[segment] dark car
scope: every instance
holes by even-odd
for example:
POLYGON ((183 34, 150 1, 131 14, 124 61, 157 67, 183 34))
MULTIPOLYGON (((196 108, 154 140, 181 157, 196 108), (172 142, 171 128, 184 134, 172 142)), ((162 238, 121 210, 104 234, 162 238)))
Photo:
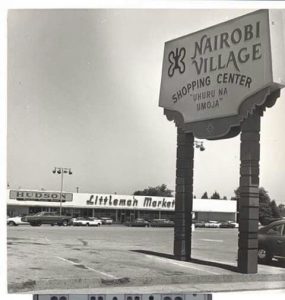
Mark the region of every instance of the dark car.
POLYGON ((60 225, 61 225, 65 226, 70 225, 72 217, 71 216, 61 215, 58 214, 53 212, 40 212, 33 215, 28 215, 24 217, 23 216, 23 221, 28 222, 29 222, 31 226, 39 226, 43 224, 60 225))
POLYGON ((166 219, 153 219, 150 224, 151 227, 174 227, 174 222, 170 220, 166 219))
POLYGON ((263 226, 271 224, 272 222, 282 220, 282 218, 264 218, 260 220, 262 225, 263 226))
POLYGON ((273 257, 280 258, 285 258, 285 219, 273 222, 263 227, 258 230, 258 261, 261 263, 270 263, 273 257))
POLYGON ((223 222, 221 222, 219 227, 222 228, 235 228, 235 224, 231 222, 227 221, 223 222))
POLYGON ((197 221, 194 223, 195 227, 196 228, 205 228, 206 222, 202 221, 197 221))
POLYGON ((147 221, 141 218, 139 218, 135 219, 136 220, 126 222, 125 225, 131 227, 149 227, 150 225, 151 224, 147 221))

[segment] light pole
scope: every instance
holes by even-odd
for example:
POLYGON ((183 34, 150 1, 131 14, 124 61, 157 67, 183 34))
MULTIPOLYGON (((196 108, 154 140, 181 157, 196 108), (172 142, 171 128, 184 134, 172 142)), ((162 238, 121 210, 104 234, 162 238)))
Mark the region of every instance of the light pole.
POLYGON ((72 175, 72 173, 71 168, 65 168, 59 167, 55 167, 52 172, 55 174, 56 174, 56 173, 61 175, 61 180, 60 197, 60 216, 62 213, 62 198, 63 184, 63 180, 64 174, 67 174, 72 175))
POLYGON ((205 149, 204 144, 203 146, 203 141, 196 141, 195 139, 194 143, 195 147, 200 149, 200 151, 204 151, 205 149))

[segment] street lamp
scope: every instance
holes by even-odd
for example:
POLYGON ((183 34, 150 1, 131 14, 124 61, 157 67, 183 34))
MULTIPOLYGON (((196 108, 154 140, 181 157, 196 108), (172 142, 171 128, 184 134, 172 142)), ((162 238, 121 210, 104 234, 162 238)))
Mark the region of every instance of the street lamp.
POLYGON ((56 173, 61 175, 61 181, 60 198, 60 216, 62 213, 62 198, 63 184, 63 180, 64 174, 72 175, 72 173, 71 168, 65 168, 59 167, 55 167, 52 172, 54 173, 52 174, 56 174, 56 173))
POLYGON ((195 141, 197 140, 194 141, 195 147, 200 149, 200 151, 204 151, 205 149, 204 144, 203 146, 203 141, 195 141))

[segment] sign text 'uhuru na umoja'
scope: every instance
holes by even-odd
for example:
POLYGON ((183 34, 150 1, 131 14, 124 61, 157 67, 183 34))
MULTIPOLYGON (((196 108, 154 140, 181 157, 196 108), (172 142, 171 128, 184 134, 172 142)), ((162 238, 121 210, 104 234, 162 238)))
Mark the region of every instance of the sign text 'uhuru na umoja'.
POLYGON ((159 104, 166 109, 178 112, 183 116, 184 123, 227 117, 239 114, 240 106, 244 100, 265 87, 271 86, 272 90, 284 84, 284 72, 280 67, 280 59, 284 60, 284 46, 277 45, 283 27, 280 12, 273 12, 266 10, 260 10, 233 20, 199 31, 165 43, 161 88, 159 104))

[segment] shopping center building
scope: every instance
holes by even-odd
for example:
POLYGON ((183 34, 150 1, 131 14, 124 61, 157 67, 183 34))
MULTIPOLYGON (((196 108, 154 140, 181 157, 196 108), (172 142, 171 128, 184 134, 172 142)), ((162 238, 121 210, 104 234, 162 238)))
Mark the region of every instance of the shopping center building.
MULTIPOLYGON (((40 211, 56 212, 60 210, 60 205, 62 208, 62 214, 72 215, 74 217, 84 216, 85 217, 111 217, 115 222, 120 223, 138 218, 144 218, 148 220, 163 218, 174 219, 175 200, 174 197, 159 197, 130 195, 77 193, 62 192, 62 194, 56 191, 48 191, 26 190, 7 190, 7 216, 21 216, 36 213, 40 211)), ((198 221, 236 221, 236 201, 232 200, 198 199, 193 199, 193 217, 198 221)))

